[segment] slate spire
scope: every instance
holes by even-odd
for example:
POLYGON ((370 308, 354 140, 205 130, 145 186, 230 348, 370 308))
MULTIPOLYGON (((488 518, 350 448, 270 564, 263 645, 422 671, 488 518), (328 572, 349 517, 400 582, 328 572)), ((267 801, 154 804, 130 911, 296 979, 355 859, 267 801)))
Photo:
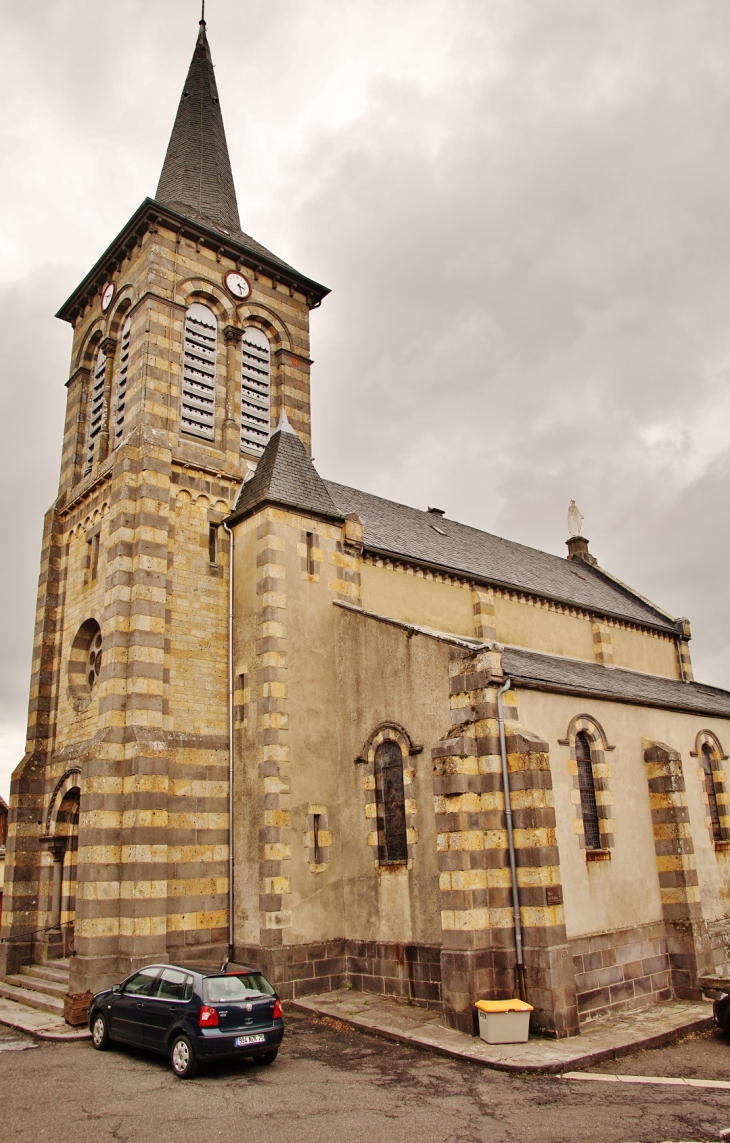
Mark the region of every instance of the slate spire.
POLYGON ((205 21, 201 19, 199 34, 173 128, 156 194, 157 201, 193 219, 201 219, 233 234, 241 233, 240 222, 235 190, 211 54, 207 39, 205 21))

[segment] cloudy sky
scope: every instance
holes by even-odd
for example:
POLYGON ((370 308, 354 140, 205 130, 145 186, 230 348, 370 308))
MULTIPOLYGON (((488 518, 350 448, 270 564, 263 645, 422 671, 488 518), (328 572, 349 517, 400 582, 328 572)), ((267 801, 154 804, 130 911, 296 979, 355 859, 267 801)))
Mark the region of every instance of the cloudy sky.
MULTIPOLYGON (((410 504, 442 506, 448 516, 563 555, 568 501, 576 498, 599 563, 671 612, 692 618, 694 671, 701 680, 730 687, 730 611, 727 495, 730 477, 730 3, 715 0, 207 0, 208 24, 244 229, 334 292, 313 315, 314 454, 321 474, 410 504)), ((52 315, 146 195, 153 195, 197 31, 199 0, 0 0, 3 34, 0 49, 0 277, 2 544, 0 551, 0 794, 22 755, 42 515, 55 497, 71 330, 52 315)))

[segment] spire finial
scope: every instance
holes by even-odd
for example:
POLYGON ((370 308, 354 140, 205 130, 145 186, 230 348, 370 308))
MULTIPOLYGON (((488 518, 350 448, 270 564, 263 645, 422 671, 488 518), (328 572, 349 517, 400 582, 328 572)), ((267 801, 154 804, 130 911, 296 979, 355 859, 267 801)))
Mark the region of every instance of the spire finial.
POLYGON ((200 24, 205 25, 205 0, 201 0, 202 4, 201 11, 201 17, 200 24))

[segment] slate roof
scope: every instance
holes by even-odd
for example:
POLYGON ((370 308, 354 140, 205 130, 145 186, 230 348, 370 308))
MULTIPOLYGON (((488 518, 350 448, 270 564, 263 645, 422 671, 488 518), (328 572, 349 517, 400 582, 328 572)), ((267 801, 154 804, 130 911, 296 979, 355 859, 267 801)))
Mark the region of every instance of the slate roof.
POLYGON ((506 675, 528 687, 535 686, 541 689, 629 703, 725 717, 730 717, 730 692, 702 684, 684 682, 617 668, 609 668, 600 664, 568 659, 506 646, 502 656, 502 664, 506 675))
POLYGON ((185 213, 192 212, 225 228, 240 231, 240 221, 230 161, 210 50, 207 39, 205 23, 201 21, 199 34, 178 109, 156 194, 159 201, 185 213))
POLYGON ((201 221, 213 226, 251 252, 292 272, 297 271, 243 231, 241 227, 232 171, 210 49, 207 39, 205 22, 201 21, 199 34, 176 116, 155 198, 161 204, 195 221, 201 221))
POLYGON ((308 511, 320 516, 341 520, 343 516, 333 501, 323 481, 317 472, 299 437, 289 424, 284 413, 277 429, 271 437, 258 463, 254 476, 243 484, 231 516, 231 520, 236 520, 264 503, 273 503, 308 511))
POLYGON ((364 546, 370 551, 404 558, 490 583, 557 600, 587 611, 625 619, 676 634, 678 628, 666 615, 618 584, 599 569, 534 549, 437 515, 394 502, 326 480, 326 488, 343 516, 356 511, 364 526, 364 546))

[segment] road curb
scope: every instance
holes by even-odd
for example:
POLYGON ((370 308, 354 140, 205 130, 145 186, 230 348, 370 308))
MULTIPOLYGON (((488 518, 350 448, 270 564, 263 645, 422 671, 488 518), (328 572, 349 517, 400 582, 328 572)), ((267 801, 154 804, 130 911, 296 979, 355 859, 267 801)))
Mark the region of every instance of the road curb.
MULTIPOLYGON (((549 1062, 539 1065, 485 1059, 481 1054, 464 1049, 452 1048, 447 1044, 388 1028, 380 1027, 359 1017, 351 1017, 316 1006, 306 1001, 288 1000, 285 1005, 307 1014, 339 1021, 360 1032, 388 1040, 405 1044, 464 1061, 473 1062, 492 1069, 515 1074, 557 1075, 567 1070, 579 1070, 607 1060, 616 1059, 642 1049, 655 1048, 700 1031, 704 1031, 714 1026, 713 1016, 694 1018, 679 1026, 659 1033, 641 1037, 632 1042, 587 1052, 562 1061, 549 1062)), ((475 1037, 476 1043, 483 1043, 475 1037)))
POLYGON ((91 1039, 91 1033, 86 1028, 82 1031, 65 1031, 48 1028, 38 1028, 20 1018, 10 1016, 4 1013, 0 1013, 0 1025, 10 1027, 40 1040, 62 1042, 83 1042, 91 1039))

